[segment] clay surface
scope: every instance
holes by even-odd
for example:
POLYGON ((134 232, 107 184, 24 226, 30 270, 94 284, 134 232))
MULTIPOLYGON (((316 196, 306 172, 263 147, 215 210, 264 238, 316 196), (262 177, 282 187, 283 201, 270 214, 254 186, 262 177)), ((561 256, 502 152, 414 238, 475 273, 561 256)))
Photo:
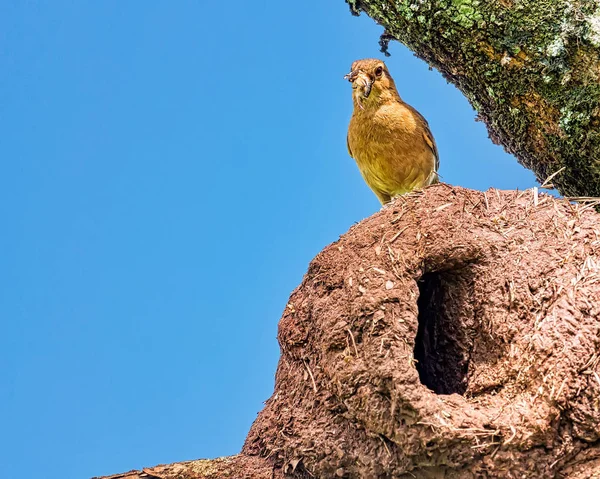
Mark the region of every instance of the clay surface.
POLYGON ((322 478, 497 478, 600 478, 600 216, 590 208, 529 191, 473 191, 442 184, 399 198, 393 205, 358 224, 314 258, 301 284, 292 294, 279 325, 280 358, 274 392, 250 431, 242 453, 263 457, 286 473, 300 473, 322 478))

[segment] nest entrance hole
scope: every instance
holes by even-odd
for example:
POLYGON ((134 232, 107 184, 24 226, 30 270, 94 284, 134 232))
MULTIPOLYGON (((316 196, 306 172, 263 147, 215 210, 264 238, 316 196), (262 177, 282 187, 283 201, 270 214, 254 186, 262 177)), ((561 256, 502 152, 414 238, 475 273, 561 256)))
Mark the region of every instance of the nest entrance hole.
POLYGON ((418 330, 415 341, 414 355, 421 383, 437 394, 464 394, 467 388, 469 360, 473 344, 472 334, 473 324, 473 279, 468 267, 457 271, 430 272, 423 275, 418 282, 419 291, 418 306, 418 330))

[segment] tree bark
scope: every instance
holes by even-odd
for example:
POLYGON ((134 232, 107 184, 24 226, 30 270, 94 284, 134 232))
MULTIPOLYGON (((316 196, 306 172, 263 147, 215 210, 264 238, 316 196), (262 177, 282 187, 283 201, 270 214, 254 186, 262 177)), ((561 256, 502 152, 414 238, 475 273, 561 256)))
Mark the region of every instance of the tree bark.
POLYGON ((283 479, 283 472, 279 469, 274 467, 269 460, 259 457, 240 454, 233 456, 223 457, 210 460, 196 460, 157 466, 140 470, 134 470, 124 473, 109 476, 93 478, 91 479, 221 479, 225 478, 246 479, 283 479))
POLYGON ((565 168, 552 181, 561 194, 568 196, 600 196, 600 7, 596 0, 347 0, 353 13, 365 12, 386 29, 381 39, 382 51, 387 52, 387 45, 392 38, 402 42, 463 92, 488 128, 490 138, 516 156, 520 163, 533 171, 541 183, 553 173, 565 168))

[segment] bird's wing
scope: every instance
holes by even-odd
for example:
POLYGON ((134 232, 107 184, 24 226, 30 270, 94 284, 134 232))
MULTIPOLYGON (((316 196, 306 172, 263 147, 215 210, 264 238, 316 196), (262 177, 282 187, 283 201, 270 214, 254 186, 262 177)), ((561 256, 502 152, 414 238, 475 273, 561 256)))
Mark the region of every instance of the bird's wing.
POLYGON ((439 169, 439 156, 438 149, 432 134, 428 125, 427 124, 427 128, 424 130, 423 135, 425 141, 434 154, 435 158, 435 172, 437 173, 439 169))
POLYGON ((349 143, 349 139, 347 135, 347 149, 350 156, 351 157, 353 158, 353 156, 349 143))
POLYGON ((427 121, 418 111, 411 106, 407 105, 410 109, 422 122, 424 127, 423 132, 423 137, 425 141, 429 147, 432 151, 435 157, 435 172, 437 173, 439 169, 439 155, 436 143, 427 121))

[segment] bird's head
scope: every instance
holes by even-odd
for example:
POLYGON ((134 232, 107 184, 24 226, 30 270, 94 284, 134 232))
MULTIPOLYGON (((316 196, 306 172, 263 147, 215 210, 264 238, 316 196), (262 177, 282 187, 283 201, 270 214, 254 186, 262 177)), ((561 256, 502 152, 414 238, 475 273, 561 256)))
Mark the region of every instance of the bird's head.
POLYGON ((391 76, 384 62, 377 59, 364 59, 353 62, 350 73, 343 77, 352 83, 354 103, 362 109, 393 99, 399 98, 394 81, 391 76))

